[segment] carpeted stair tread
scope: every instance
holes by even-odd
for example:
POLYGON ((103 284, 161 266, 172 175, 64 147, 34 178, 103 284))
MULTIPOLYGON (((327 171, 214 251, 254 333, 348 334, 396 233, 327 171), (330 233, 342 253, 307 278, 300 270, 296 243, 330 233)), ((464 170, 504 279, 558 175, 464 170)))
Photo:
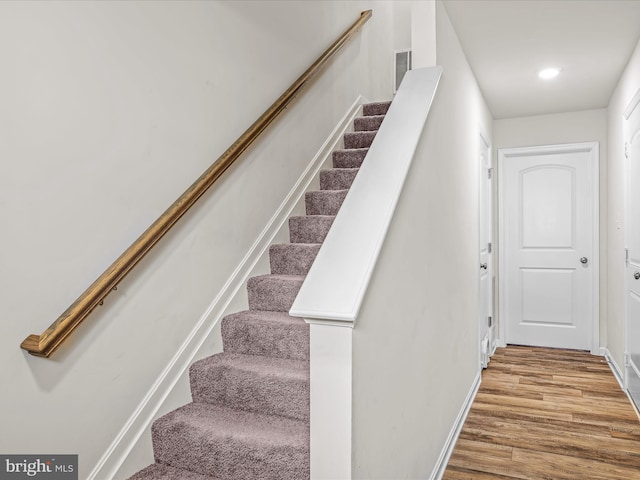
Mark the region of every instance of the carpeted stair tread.
POLYGON ((269 251, 271 274, 297 275, 306 275, 308 272, 322 244, 312 244, 294 243, 292 244, 274 244, 270 246, 269 251))
POLYGON ((223 317, 221 328, 223 343, 225 352, 303 360, 309 360, 309 326, 302 318, 290 316, 285 312, 256 311, 246 310, 223 317))
POLYGON ((306 215, 328 215, 332 216, 337 214, 348 192, 347 188, 342 190, 322 190, 307 192, 305 195, 305 199, 306 215))
POLYGON ((309 361, 245 355, 225 352, 208 357, 192 364, 190 368, 190 382, 193 401, 199 403, 207 403, 271 415, 275 415, 307 421, 309 420, 309 361))
POLYGON ((366 131, 364 132, 349 132, 344 134, 344 148, 347 149, 362 148, 366 148, 370 147, 378 131, 366 131))
POLYGON ((214 477, 208 476, 162 464, 154 463, 132 476, 127 480, 218 480, 214 477))
POLYGON ((249 278, 247 285, 249 310, 259 310, 288 312, 290 309, 304 280, 304 276, 294 275, 279 275, 267 274, 249 278))
POLYGON ((289 225, 290 239, 291 243, 322 243, 324 240, 334 220, 335 216, 317 215, 312 216, 293 216, 289 218, 289 225))
POLYGON ((392 102, 373 102, 375 103, 363 104, 363 116, 370 116, 385 115, 387 112, 392 102))
POLYGON ((342 190, 349 189, 355 178, 360 168, 332 168, 334 169, 320 170, 320 186, 321 190, 342 190))
POLYGON ((378 130, 381 124, 385 117, 385 115, 372 115, 368 116, 359 117, 354 119, 354 131, 369 131, 378 130))
POLYGON ((333 165, 334 168, 359 168, 363 162, 369 148, 358 148, 356 149, 343 149, 334 151, 332 155, 333 165))
POLYGON ((212 476, 219 480, 299 480, 308 479, 310 475, 309 458, 309 423, 273 415, 266 415, 201 403, 191 403, 179 408, 155 421, 152 427, 153 447, 156 461, 178 468, 190 469, 202 474, 212 476))

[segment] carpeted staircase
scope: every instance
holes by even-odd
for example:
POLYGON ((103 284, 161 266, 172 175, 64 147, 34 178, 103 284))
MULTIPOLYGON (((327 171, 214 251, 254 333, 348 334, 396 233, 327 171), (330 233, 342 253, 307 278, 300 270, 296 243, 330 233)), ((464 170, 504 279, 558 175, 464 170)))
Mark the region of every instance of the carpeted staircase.
POLYGON ((272 245, 269 250, 271 274, 250 278, 247 285, 249 310, 226 316, 222 321, 223 352, 196 362, 190 367, 190 380, 193 402, 171 412, 155 421, 151 429, 155 463, 134 475, 130 480, 302 480, 310 478, 309 418, 309 329, 303 319, 289 316, 288 312, 368 150, 390 104, 372 103, 363 106, 363 117, 355 118, 354 131, 344 135, 344 149, 333 152, 333 169, 320 171, 320 190, 305 193, 306 215, 289 218, 290 243, 272 245))

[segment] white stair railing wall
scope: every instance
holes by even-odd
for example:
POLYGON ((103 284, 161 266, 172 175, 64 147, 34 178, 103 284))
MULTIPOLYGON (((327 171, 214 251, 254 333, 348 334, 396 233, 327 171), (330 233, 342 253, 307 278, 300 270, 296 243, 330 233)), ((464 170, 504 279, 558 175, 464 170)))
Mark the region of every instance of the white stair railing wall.
MULTIPOLYGON (((426 383, 413 378, 412 364, 421 360, 426 343, 438 339, 425 330, 424 322, 414 316, 399 326, 393 312, 402 312, 408 298, 420 298, 422 266, 412 261, 412 247, 384 253, 388 237, 406 233, 404 229, 390 229, 391 223, 401 221, 427 222, 425 218, 407 218, 415 215, 415 209, 405 209, 403 204, 413 199, 403 197, 403 190, 442 72, 439 66, 408 71, 361 168, 290 311, 290 315, 303 317, 310 325, 311 393, 311 479, 349 479, 358 470, 358 476, 372 474, 365 457, 395 455, 398 462, 411 463, 411 451, 403 446, 414 435, 428 435, 428 432, 407 432, 417 426, 412 417, 419 414, 422 407, 414 399, 423 397, 403 398, 402 391, 424 390, 426 383), (358 435, 385 436, 388 441, 377 442, 381 449, 378 453, 361 451, 353 433, 356 423, 359 427, 358 435), (376 368, 381 372, 381 378, 397 378, 399 384, 381 387, 372 399, 360 398, 375 382, 376 368), (398 452, 383 451, 389 440, 398 444, 398 452), (397 420, 399 438, 389 438, 397 420), (376 422, 360 422, 370 416, 378 418, 376 422), (395 272, 403 272, 402 278, 388 277, 395 272), (379 293, 380 288, 387 289, 390 283, 396 287, 379 293), (383 273, 387 279, 382 282, 376 281, 383 273)), ((394 475, 400 479, 402 472, 395 470, 394 475)))

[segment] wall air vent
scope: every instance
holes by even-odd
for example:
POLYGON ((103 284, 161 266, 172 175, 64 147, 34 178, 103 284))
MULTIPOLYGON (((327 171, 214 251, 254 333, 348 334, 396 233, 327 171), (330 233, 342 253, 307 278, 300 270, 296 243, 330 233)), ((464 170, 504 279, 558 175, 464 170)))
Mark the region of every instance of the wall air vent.
POLYGON ((394 94, 396 93, 401 83, 404 76, 407 71, 411 70, 412 67, 411 50, 398 50, 394 52, 394 94))

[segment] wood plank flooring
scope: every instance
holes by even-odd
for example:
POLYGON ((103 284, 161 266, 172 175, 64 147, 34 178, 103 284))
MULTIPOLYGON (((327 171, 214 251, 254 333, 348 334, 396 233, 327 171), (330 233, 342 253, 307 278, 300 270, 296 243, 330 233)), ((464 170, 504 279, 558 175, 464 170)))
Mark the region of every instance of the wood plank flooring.
POLYGON ((443 479, 447 480, 524 479, 575 480, 625 480, 640 479, 640 421, 628 398, 620 388, 604 358, 577 351, 530 347, 511 346, 497 350, 483 376, 480 388, 457 442, 443 479))

